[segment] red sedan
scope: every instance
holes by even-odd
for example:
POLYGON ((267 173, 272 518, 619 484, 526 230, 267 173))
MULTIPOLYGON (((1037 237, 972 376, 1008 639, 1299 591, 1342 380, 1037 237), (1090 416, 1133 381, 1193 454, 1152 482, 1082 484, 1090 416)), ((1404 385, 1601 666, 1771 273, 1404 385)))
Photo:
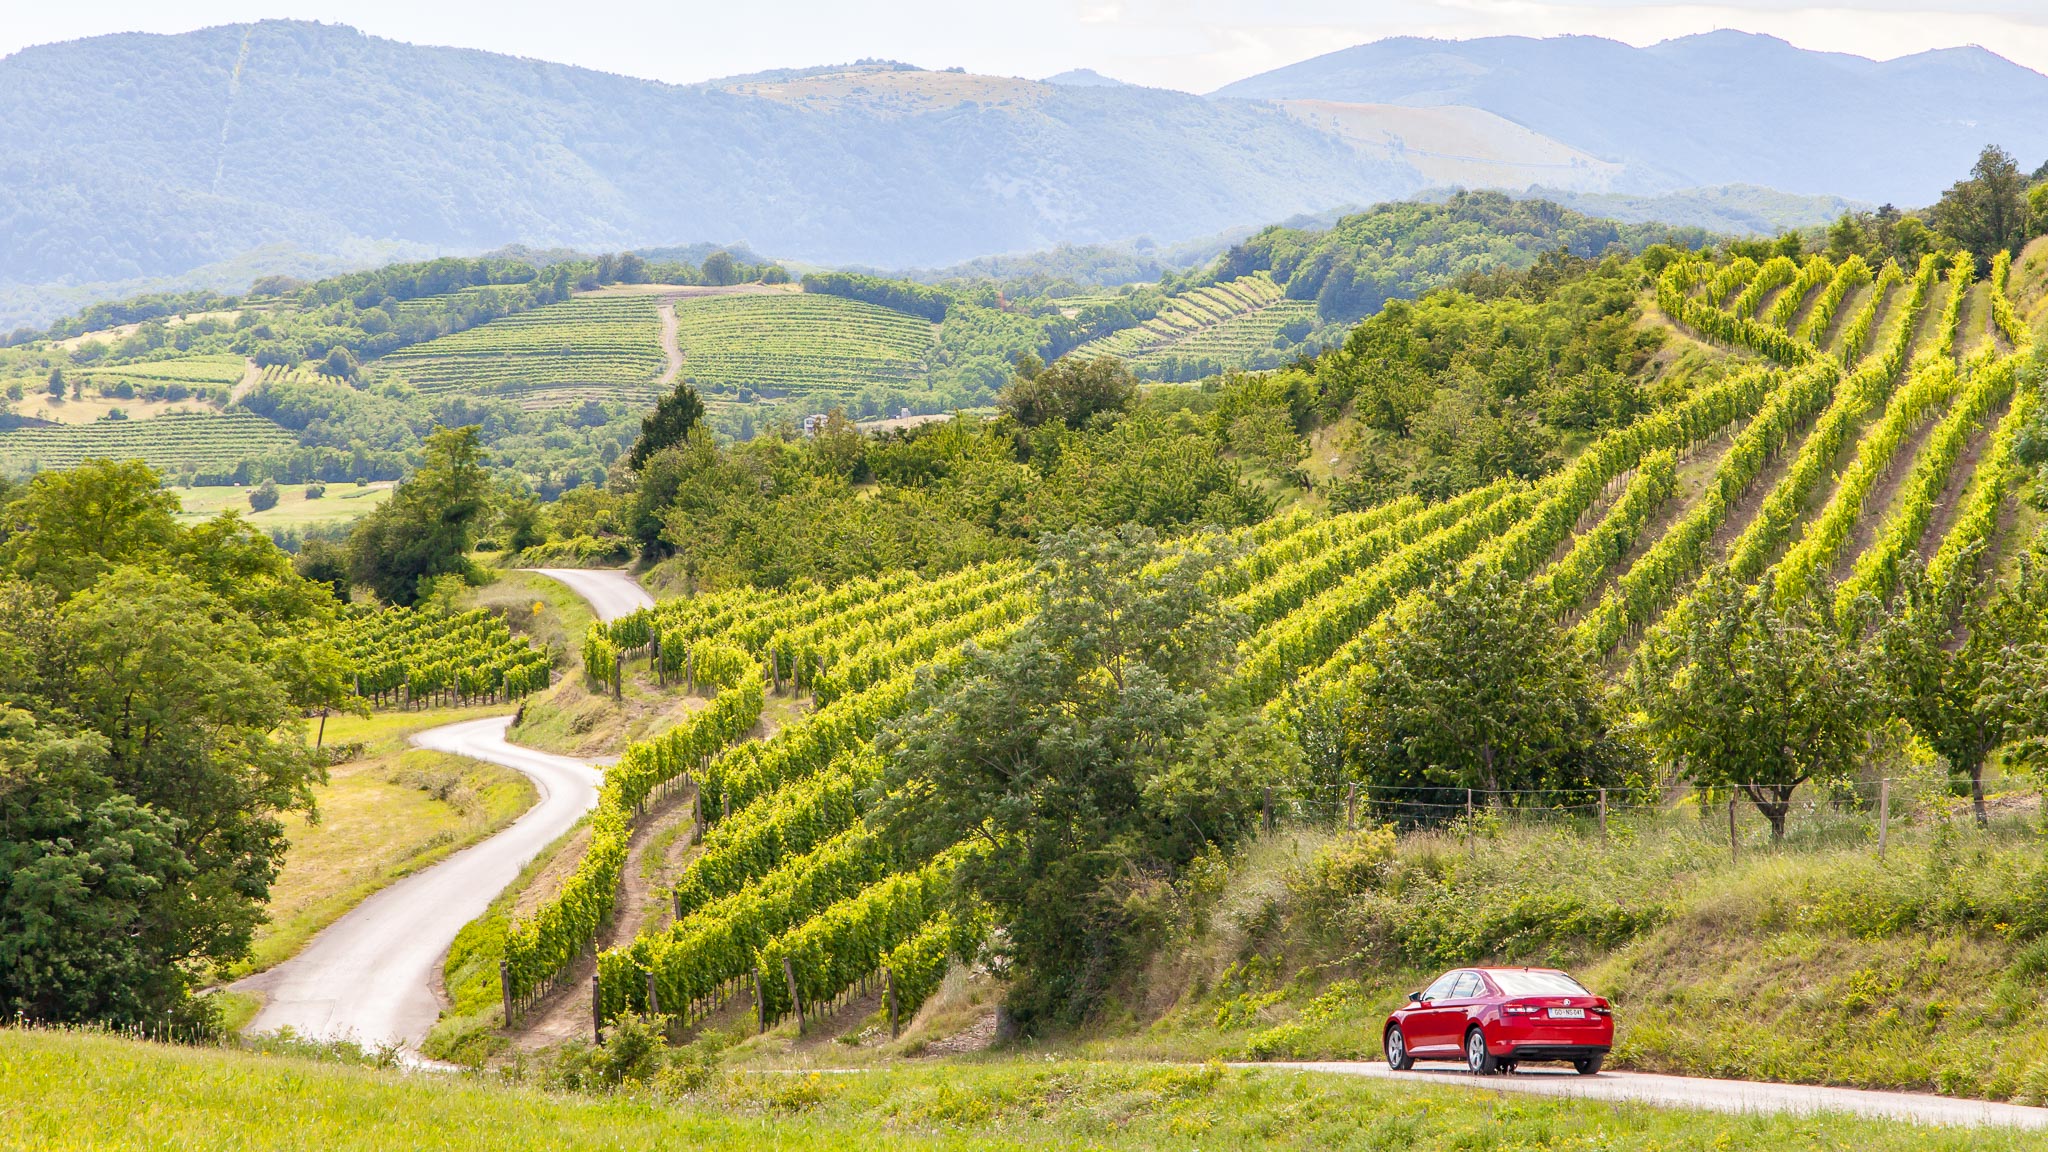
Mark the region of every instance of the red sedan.
POLYGON ((1467 968, 1446 973, 1387 1018, 1382 1042, 1390 1068, 1408 1070, 1416 1060, 1462 1060, 1474 1074, 1512 1071, 1522 1061, 1565 1061, 1583 1076, 1598 1073, 1613 1042, 1612 1006, 1560 970, 1527 968, 1467 968))

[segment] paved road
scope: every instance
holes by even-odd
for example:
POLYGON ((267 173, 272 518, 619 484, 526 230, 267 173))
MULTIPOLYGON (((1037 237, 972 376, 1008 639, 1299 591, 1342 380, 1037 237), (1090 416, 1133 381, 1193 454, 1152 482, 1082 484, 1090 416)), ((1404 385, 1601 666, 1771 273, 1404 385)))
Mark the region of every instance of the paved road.
POLYGON ((600 621, 608 623, 641 608, 651 607, 655 601, 628 571, 614 569, 527 569, 562 583, 583 597, 589 602, 600 621))
POLYGON ((509 716, 450 724, 414 736, 415 745, 509 766, 533 779, 541 799, 508 828, 422 872, 403 878, 376 893, 317 935, 295 958, 234 985, 236 990, 259 992, 267 1001, 247 1030, 270 1033, 289 1026, 299 1035, 416 1047, 437 1019, 441 1006, 434 991, 435 973, 461 927, 484 912, 529 861, 596 804, 599 773, 583 762, 512 745, 504 740, 509 716))
POLYGON ((1469 1087, 1473 1089, 1564 1096, 1603 1101, 1627 1101, 1737 1113, 1846 1114, 1948 1126, 2000 1126, 2048 1130, 2048 1109, 1937 1096, 1829 1087, 1733 1081, 1625 1072, 1607 1072, 1583 1078, 1567 1069, 1539 1067, 1509 1075, 1476 1078, 1460 1068, 1421 1066, 1409 1072, 1394 1072, 1382 1062, 1280 1062, 1242 1067, 1276 1067, 1359 1076, 1414 1084, 1469 1087))

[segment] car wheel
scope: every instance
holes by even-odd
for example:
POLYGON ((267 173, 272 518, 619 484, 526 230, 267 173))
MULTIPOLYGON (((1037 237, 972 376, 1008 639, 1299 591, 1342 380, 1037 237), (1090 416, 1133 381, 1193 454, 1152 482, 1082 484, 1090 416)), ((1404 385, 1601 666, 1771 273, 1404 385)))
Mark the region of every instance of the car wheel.
POLYGON ((1385 1037, 1384 1046, 1387 1063, 1392 1070, 1403 1071, 1413 1069, 1414 1059, 1405 1046, 1405 1038, 1400 1027, 1396 1025, 1388 1030, 1385 1037))
POLYGON ((1578 1075, 1587 1076, 1597 1074, 1602 1068, 1604 1061, 1604 1055, 1592 1055, 1572 1062, 1578 1075))
POLYGON ((1499 1063, 1490 1052, 1480 1029, 1475 1027, 1468 1031, 1465 1040, 1465 1049, 1468 1068, 1473 1074, 1482 1076, 1495 1074, 1499 1068, 1499 1063))

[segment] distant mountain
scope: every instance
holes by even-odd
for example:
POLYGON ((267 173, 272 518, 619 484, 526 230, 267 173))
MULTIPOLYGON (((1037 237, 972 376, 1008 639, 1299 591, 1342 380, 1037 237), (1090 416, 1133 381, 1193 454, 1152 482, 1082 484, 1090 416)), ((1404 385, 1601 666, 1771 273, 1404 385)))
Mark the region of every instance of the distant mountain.
POLYGON ((1075 87, 1119 87, 1126 86, 1126 82, 1105 76, 1091 69, 1081 68, 1069 70, 1044 78, 1042 83, 1075 87))
POLYGON ((1882 63, 1854 56, 1802 50, 1772 37, 1723 30, 1639 48, 1596 37, 1499 37, 1462 41, 1395 38, 1346 49, 1245 79, 1220 89, 1214 96, 1420 106, 1455 105, 1481 109, 1628 170, 1613 190, 1641 192, 1708 185, 1743 184, 1912 205, 1928 203, 1964 173, 1984 144, 1999 144, 2018 155, 2027 169, 2048 158, 2048 78, 1980 48, 1934 50, 1882 63))
POLYGON ((477 51, 412 46, 325 24, 266 22, 173 36, 121 35, 36 47, 0 61, 0 283, 81 282, 171 276, 276 242, 319 253, 387 243, 469 252, 511 243, 599 250, 731 237, 771 254, 825 262, 939 265, 984 254, 1153 236, 1163 243, 1301 212, 1396 197, 1423 185, 1412 168, 1371 157, 1263 102, 1220 100, 1136 86, 1080 87, 874 63, 770 73, 681 87, 477 51))

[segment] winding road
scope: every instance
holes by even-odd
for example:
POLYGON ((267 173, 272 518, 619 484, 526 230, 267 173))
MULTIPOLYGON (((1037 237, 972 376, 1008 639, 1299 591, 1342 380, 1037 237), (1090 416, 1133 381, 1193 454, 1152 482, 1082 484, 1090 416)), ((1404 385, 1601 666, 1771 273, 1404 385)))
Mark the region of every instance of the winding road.
MULTIPOLYGON (((596 803, 600 771, 585 762, 514 745, 504 740, 510 716, 460 722, 419 733, 411 740, 417 746, 499 764, 526 774, 536 784, 541 799, 508 828, 424 871, 407 876, 378 891, 314 937, 300 953, 273 968, 235 983, 233 990, 258 994, 265 1002, 246 1030, 257 1034, 289 1028, 301 1036, 416 1048, 438 1018, 442 1005, 435 991, 436 973, 460 928, 483 913, 534 856, 572 827, 596 803)), ((608 621, 653 601, 627 572, 610 570, 541 570, 587 598, 600 619, 608 621)))
POLYGON ((2048 1109, 1952 1097, 1821 1086, 1723 1080, 1614 1071, 1583 1078, 1567 1069, 1538 1068, 1480 1079, 1459 1068, 1423 1068, 1397 1073, 1381 1062, 1327 1062, 1285 1062, 1239 1065, 1248 1068, 1279 1068, 1357 1076, 1410 1084, 1452 1087, 1701 1109, 1740 1114, 1846 1114, 1940 1126, 2048 1129, 2048 1109))

